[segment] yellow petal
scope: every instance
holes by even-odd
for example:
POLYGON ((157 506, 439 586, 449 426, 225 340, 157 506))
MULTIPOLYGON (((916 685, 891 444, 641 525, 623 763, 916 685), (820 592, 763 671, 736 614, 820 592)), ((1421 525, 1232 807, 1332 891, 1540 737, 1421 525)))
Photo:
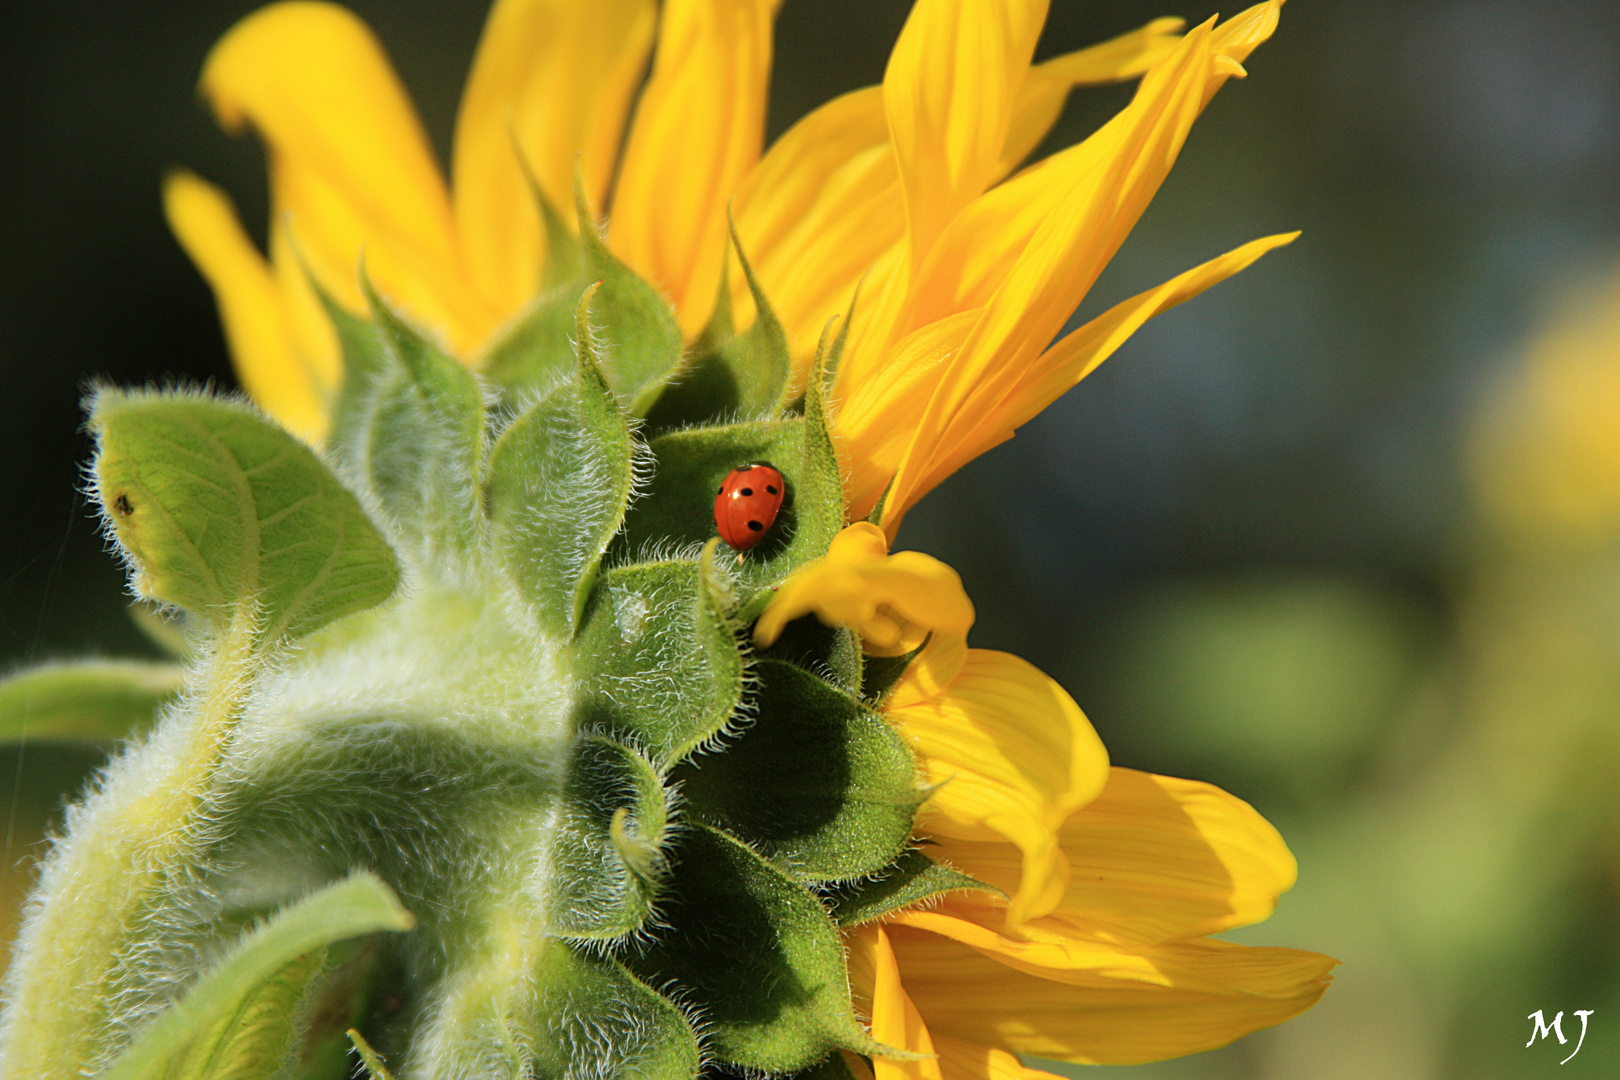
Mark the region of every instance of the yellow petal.
POLYGON ((984 305, 984 313, 910 429, 914 432, 885 510, 884 528, 892 534, 906 509, 939 471, 940 459, 993 409, 1009 382, 1016 380, 1047 346, 1136 221, 1167 172, 1207 96, 1205 91, 1230 75, 1219 61, 1224 57, 1207 24, 1194 29, 1144 79, 1131 105, 1090 139, 1041 163, 981 198, 958 217, 919 272, 912 302, 895 324, 898 332, 969 307, 984 305))
POLYGON ((227 341, 241 384, 263 409, 289 430, 311 444, 320 445, 329 426, 328 403, 336 390, 337 344, 328 323, 326 348, 314 353, 301 347, 282 295, 268 265, 243 230, 227 197, 216 187, 186 172, 167 177, 163 192, 166 217, 176 237, 213 289, 227 341))
POLYGON ((1186 20, 1169 17, 1157 19, 1142 27, 1092 47, 1059 56, 1032 66, 1022 84, 996 174, 999 178, 1011 172, 1031 153, 1057 120, 1072 88, 1137 78, 1172 49, 1186 20))
MULTIPOLYGON (((740 238, 789 338, 800 381, 826 319, 847 309, 857 282, 870 265, 904 239, 904 211, 879 87, 870 87, 837 97, 804 117, 775 142, 739 190, 734 209, 740 238)), ((740 274, 733 284, 733 301, 740 326, 751 318, 752 298, 740 274)))
POLYGON ((931 1028, 966 1042, 1079 1063, 1098 1064, 1141 1063, 1217 1048, 1253 1031, 1285 1021, 1313 1005, 1327 987, 1334 959, 1299 950, 1247 947, 1209 939, 1132 949, 1076 942, 1067 952, 1044 946, 1025 951, 968 923, 953 926, 936 917, 927 932, 908 923, 924 921, 927 913, 907 913, 887 930, 908 994, 931 1028), (978 949, 949 937, 973 938, 978 949))
MULTIPOLYGON (((1001 391, 1002 397, 971 430, 961 431, 950 445, 939 447, 929 473, 917 484, 918 498, 964 465, 1012 436, 1015 430, 1034 417, 1103 362, 1148 320, 1162 314, 1248 267, 1267 252, 1290 243, 1301 234, 1294 232, 1258 239, 1203 264, 1111 308, 1057 342, 1001 391)), ((892 453, 892 444, 881 448, 892 453)))
POLYGON ((926 324, 898 343, 884 359, 881 373, 862 373, 857 355, 850 354, 837 371, 835 394, 843 395, 833 420, 849 467, 844 496, 851 516, 864 518, 875 506, 898 467, 910 443, 911 427, 941 376, 941 369, 952 362, 983 312, 975 308, 926 324))
POLYGON ((850 973, 856 1000, 869 1004, 872 1037, 884 1045, 919 1056, 910 1060, 896 1060, 880 1056, 872 1057, 872 1069, 875 1080, 943 1080, 928 1028, 902 986, 895 957, 884 929, 875 923, 849 935, 850 973))
MULTIPOLYGON (((1212 785, 1114 767, 1100 796, 1065 821, 1058 838, 1073 870, 1059 903, 1051 913, 1027 923, 1021 930, 1028 938, 1073 937, 1150 945, 1188 939, 1262 921, 1271 915, 1280 894, 1294 885, 1297 864, 1277 831, 1248 804, 1212 785)), ((1017 852, 1005 845, 944 838, 939 841, 939 855, 965 872, 1011 893, 1024 872, 1017 852)), ((1000 927, 999 900, 981 893, 948 898, 940 909, 990 927, 1000 927)))
POLYGON ((845 528, 834 538, 826 556, 805 564, 781 586, 756 624, 753 641, 762 648, 773 643, 790 620, 813 613, 825 624, 851 627, 861 636, 867 652, 876 655, 900 655, 918 647, 931 633, 943 638, 964 639, 975 615, 956 572, 943 562, 918 552, 887 553, 887 541, 881 529, 860 521, 845 528))
POLYGON ((979 1045, 943 1035, 935 1035, 933 1039, 935 1050, 939 1054, 940 1068, 944 1080, 1062 1080, 1053 1074, 1024 1066, 1013 1053, 997 1048, 979 1045))
POLYGON ((345 9, 326 3, 288 2, 266 7, 242 20, 217 43, 205 65, 201 84, 223 125, 234 132, 251 123, 269 145, 274 215, 288 217, 313 272, 334 298, 355 310, 364 309, 355 274, 362 250, 376 285, 419 321, 439 331, 456 351, 466 351, 493 327, 499 315, 469 288, 462 270, 447 193, 418 120, 380 46, 365 25, 345 9))
POLYGON ((969 649, 963 667, 938 696, 915 704, 889 705, 884 714, 915 749, 929 783, 939 785, 923 808, 918 831, 936 837, 1013 842, 1022 854, 1022 869, 1014 880, 996 883, 1013 898, 1006 919, 1015 924, 1051 912, 1063 898, 1070 865, 1058 843, 1059 831, 1071 814, 1096 798, 1109 778, 1108 752, 1083 714, 1063 688, 1028 662, 1006 653, 969 649))
POLYGON ((589 206, 603 206, 633 92, 643 77, 657 17, 654 0, 499 0, 489 13, 459 111, 453 152, 454 210, 469 268, 482 292, 504 310, 514 311, 536 294, 544 253, 544 231, 519 155, 553 204, 571 221, 577 163, 589 206))
POLYGON ((996 174, 1021 86, 1046 15, 1047 0, 917 0, 889 59, 882 91, 905 197, 911 262, 917 265, 958 210, 983 192, 996 174))
POLYGON ((610 244, 617 254, 672 299, 686 335, 694 336, 709 319, 727 243, 726 206, 760 156, 771 58, 774 5, 766 0, 669 0, 662 9, 654 71, 638 103, 627 141, 612 210, 610 244))

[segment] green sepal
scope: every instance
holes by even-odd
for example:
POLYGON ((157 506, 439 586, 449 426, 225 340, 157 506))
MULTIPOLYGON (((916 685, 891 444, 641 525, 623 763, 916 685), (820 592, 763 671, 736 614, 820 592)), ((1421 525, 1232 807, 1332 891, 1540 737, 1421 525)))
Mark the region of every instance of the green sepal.
MULTIPOLYGON (((483 452, 484 411, 482 392, 474 375, 403 321, 362 276, 362 284, 372 311, 375 355, 345 346, 345 380, 334 421, 333 458, 359 488, 369 493, 385 519, 394 541, 425 565, 433 565, 435 553, 463 554, 475 548, 478 538, 478 480, 483 452)), ((353 326, 344 335, 359 333, 353 326)))
POLYGON ((847 880, 869 875, 891 863, 910 841, 914 813, 925 794, 917 786, 915 765, 906 744, 881 717, 811 673, 782 661, 760 660, 754 668, 759 687, 751 700, 758 712, 744 729, 716 752, 692 758, 671 774, 692 815, 733 835, 798 879, 815 882, 847 880))
POLYGON ((107 660, 48 663, 0 679, 0 741, 25 741, 109 742, 138 735, 151 725, 161 707, 179 696, 185 669, 176 664, 107 660))
POLYGON ((745 666, 742 652, 726 613, 729 586, 715 562, 712 545, 701 560, 655 562, 615 568, 605 573, 593 593, 575 646, 573 667, 582 692, 575 723, 582 729, 618 733, 645 750, 659 767, 669 767, 715 736, 735 714, 745 686, 745 666))
POLYGON ((559 935, 575 938, 615 939, 638 930, 650 912, 666 870, 663 847, 669 818, 665 792, 654 768, 632 749, 608 738, 587 736, 575 743, 562 793, 556 842, 552 850, 549 923, 559 935))
POLYGON ((605 550, 622 523, 635 481, 636 446, 626 419, 604 377, 585 314, 592 292, 588 291, 577 306, 578 362, 574 374, 512 422, 504 431, 492 452, 486 494, 496 550, 543 629, 562 638, 573 635, 605 550))
POLYGON ((582 189, 575 183, 580 238, 584 248, 589 276, 598 284, 587 295, 591 324, 601 342, 601 365, 609 385, 630 414, 644 417, 682 361, 684 342, 682 332, 668 303, 655 287, 613 255, 602 240, 586 204, 582 189))
POLYGON ((858 1080, 848 1065, 842 1053, 833 1052, 820 1062, 793 1075, 792 1080, 858 1080))
POLYGON ((928 643, 926 639, 916 648, 898 656, 863 656, 860 692, 862 697, 875 706, 883 702, 903 675, 910 664, 923 650, 928 643))
POLYGON ((535 1077, 568 1077, 582 1075, 581 1062, 590 1062, 590 1075, 635 1080, 695 1080, 703 1063, 697 1036, 682 1010, 612 957, 593 955, 560 942, 546 953, 538 978, 532 1032, 535 1077))
POLYGON ((714 501, 724 478, 741 464, 766 463, 781 471, 787 484, 786 498, 769 533, 745 554, 735 571, 742 599, 738 619, 751 622, 769 601, 768 589, 801 565, 824 554, 843 523, 842 490, 831 445, 819 418, 806 417, 746 422, 672 432, 653 438, 649 445, 655 464, 647 495, 630 510, 618 549, 627 552, 674 544, 702 543, 715 536, 714 501))
POLYGON ((103 389, 92 399, 90 425, 99 442, 94 467, 97 492, 116 537, 132 564, 138 594, 176 605, 222 628, 250 604, 265 641, 304 635, 339 617, 374 606, 392 594, 400 578, 396 557, 357 501, 307 446, 247 407, 194 394, 127 393, 103 389))
POLYGON ((675 428, 699 421, 726 418, 769 418, 779 415, 786 406, 792 362, 785 333, 753 271, 732 223, 731 238, 758 312, 754 324, 740 336, 734 333, 729 282, 729 263, 722 271, 720 288, 710 323, 668 388, 647 415, 649 427, 655 430, 675 428))
POLYGON ((703 1018, 709 1056, 723 1065, 775 1074, 805 1069, 840 1047, 870 1052, 876 1045, 853 1015, 841 939, 818 899, 803 886, 737 840, 707 826, 695 825, 684 831, 673 858, 671 881, 659 913, 663 929, 652 942, 638 942, 625 959, 628 966, 651 984, 680 986, 684 1001, 703 1018))
POLYGON ((589 280, 584 246, 531 176, 530 188, 547 235, 547 252, 540 292, 518 317, 508 324, 484 353, 479 365, 482 373, 504 391, 503 398, 510 401, 539 391, 568 369, 574 361, 575 308, 589 280))
POLYGON ((920 850, 910 849, 877 874, 862 880, 840 884, 827 891, 835 921, 843 928, 875 920, 900 909, 924 903, 946 893, 973 890, 984 891, 1000 895, 1000 891, 967 875, 933 860, 920 850))
POLYGON ((102 1080, 141 1080, 160 1076, 168 1080, 256 1080, 274 1071, 298 1034, 298 1007, 308 987, 325 967, 327 945, 376 932, 409 930, 414 921, 380 880, 366 872, 358 872, 291 905, 242 938, 219 963, 178 1002, 146 1028, 102 1076, 102 1080))

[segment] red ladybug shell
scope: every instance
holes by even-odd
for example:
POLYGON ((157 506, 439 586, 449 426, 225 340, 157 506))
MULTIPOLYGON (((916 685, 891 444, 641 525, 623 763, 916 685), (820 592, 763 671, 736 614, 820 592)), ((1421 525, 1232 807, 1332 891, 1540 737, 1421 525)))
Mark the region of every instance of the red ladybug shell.
POLYGON ((721 538, 734 549, 741 552, 752 548, 769 532, 777 517, 785 496, 786 486, 781 473, 769 465, 747 464, 732 470, 725 478, 716 497, 714 515, 721 538))

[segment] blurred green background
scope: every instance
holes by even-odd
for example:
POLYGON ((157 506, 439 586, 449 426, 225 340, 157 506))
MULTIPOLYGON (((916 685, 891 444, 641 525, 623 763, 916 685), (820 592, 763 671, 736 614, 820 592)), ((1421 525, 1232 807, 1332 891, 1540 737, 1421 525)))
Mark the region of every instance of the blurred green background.
MULTIPOLYGON (((1094 720, 1119 764, 1210 780, 1251 801, 1282 829, 1301 861, 1301 882, 1272 921, 1235 938, 1328 951, 1345 961, 1324 1003, 1292 1024, 1180 1062, 1107 1071, 1144 1078, 1463 1078, 1614 1075, 1620 1048, 1620 515, 1578 511, 1620 502, 1620 469, 1585 468, 1592 444, 1558 442, 1559 418, 1572 409, 1620 429, 1620 320, 1602 321, 1620 298, 1600 285, 1620 269, 1620 6, 1607 1, 1295 0, 1277 33, 1202 118, 1167 186, 1081 311, 1083 316, 1260 234, 1303 228, 1302 240, 1142 331, 1114 359, 1010 442, 959 474, 913 513, 900 540, 958 566, 980 611, 974 644, 1017 651, 1061 679, 1094 720), (1595 1010, 1582 1052, 1527 1041, 1536 1011, 1595 1010), (1591 379, 1544 378, 1574 348, 1591 379), (1558 484, 1564 500, 1550 511, 1536 500, 1558 484), (1564 328, 1600 325, 1572 346, 1564 328)), ((87 654, 154 655, 126 613, 121 574, 77 491, 87 450, 76 402, 87 380, 232 382, 211 298, 160 220, 158 178, 181 163, 226 186, 261 237, 267 209, 259 146, 218 134, 192 89, 207 47, 255 3, 230 0, 69 0, 8 10, 0 60, 6 166, 0 173, 0 441, 0 665, 87 654)), ((878 80, 907 4, 885 0, 786 0, 779 23, 772 134, 833 93, 878 80)), ((356 1, 389 49, 443 154, 485 5, 477 0, 356 1)), ((0 753, 5 927, 50 818, 96 760, 84 752, 32 745, 0 753)), ((1202 5, 1055 0, 1042 55, 1086 45, 1166 13, 1205 19, 1202 5)), ((1081 138, 1128 99, 1129 87, 1077 93, 1053 141, 1081 138)))

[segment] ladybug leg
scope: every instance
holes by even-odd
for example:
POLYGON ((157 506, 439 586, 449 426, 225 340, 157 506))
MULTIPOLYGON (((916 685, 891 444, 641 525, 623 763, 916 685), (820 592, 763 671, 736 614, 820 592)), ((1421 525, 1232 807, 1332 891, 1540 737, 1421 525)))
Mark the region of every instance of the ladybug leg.
POLYGON ((742 566, 744 562, 745 556, 744 552, 739 551, 736 558, 736 563, 738 566, 742 566))

